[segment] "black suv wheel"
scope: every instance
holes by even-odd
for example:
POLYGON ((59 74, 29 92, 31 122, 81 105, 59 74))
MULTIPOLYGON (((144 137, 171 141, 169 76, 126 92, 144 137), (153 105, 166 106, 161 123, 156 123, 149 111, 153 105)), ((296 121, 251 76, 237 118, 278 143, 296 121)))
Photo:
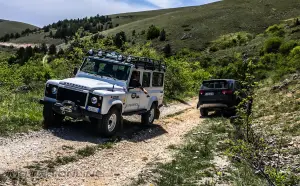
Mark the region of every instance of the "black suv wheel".
POLYGON ((203 108, 200 108, 200 112, 201 116, 205 117, 208 116, 208 110, 203 108))

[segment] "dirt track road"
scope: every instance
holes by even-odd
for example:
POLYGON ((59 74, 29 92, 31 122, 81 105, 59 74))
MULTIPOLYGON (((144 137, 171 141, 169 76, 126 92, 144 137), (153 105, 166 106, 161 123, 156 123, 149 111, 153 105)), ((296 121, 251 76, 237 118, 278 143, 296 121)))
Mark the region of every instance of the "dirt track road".
MULTIPOLYGON (((168 149, 168 145, 176 145, 182 143, 182 136, 200 123, 199 112, 195 109, 196 103, 195 99, 186 104, 181 103, 162 108, 162 118, 155 122, 155 127, 141 127, 135 122, 136 118, 126 118, 131 121, 126 123, 122 140, 116 143, 112 148, 100 150, 93 155, 68 164, 55 167, 54 171, 45 178, 38 180, 38 185, 125 185, 130 183, 150 163, 165 162, 171 160, 171 153, 168 149), (69 176, 65 174, 80 173, 81 177, 69 176), (174 115, 167 117, 166 116, 174 113, 174 115)), ((4 138, 0 139, 0 174, 10 170, 19 171, 26 170, 25 166, 30 166, 37 162, 54 159, 59 156, 65 156, 73 154, 78 149, 103 143, 106 139, 96 137, 86 128, 86 123, 67 123, 64 128, 57 129, 50 131, 42 131, 13 137, 15 138, 4 138), (73 147, 67 149, 63 147, 73 147)))
POLYGON ((24 47, 25 48, 29 46, 33 47, 37 45, 38 44, 23 43, 16 43, 4 42, 0 42, 0 46, 3 46, 8 47, 13 46, 15 48, 19 48, 24 47))

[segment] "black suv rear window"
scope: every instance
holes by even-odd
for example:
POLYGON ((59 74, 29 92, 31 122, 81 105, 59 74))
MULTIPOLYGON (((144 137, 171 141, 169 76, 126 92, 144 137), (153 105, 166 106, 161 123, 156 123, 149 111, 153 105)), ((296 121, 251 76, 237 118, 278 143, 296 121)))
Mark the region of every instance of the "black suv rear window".
POLYGON ((201 87, 201 89, 228 89, 232 88, 232 84, 230 82, 224 81, 204 81, 201 87))

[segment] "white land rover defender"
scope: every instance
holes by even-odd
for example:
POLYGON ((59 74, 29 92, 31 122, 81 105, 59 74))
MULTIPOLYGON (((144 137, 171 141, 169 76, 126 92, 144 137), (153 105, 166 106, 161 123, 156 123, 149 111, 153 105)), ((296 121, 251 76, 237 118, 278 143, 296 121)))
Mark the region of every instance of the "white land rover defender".
POLYGON ((147 125, 152 124, 154 120, 159 118, 160 113, 159 109, 162 105, 164 92, 164 77, 167 66, 160 61, 147 58, 121 55, 115 52, 89 50, 89 54, 84 59, 83 63, 79 69, 75 67, 74 72, 75 77, 62 80, 48 80, 46 84, 44 98, 39 101, 44 105, 43 113, 44 119, 44 127, 50 127, 61 123, 66 115, 73 118, 86 120, 92 122, 96 128, 96 132, 107 137, 114 135, 120 129, 122 129, 123 119, 123 115, 132 115, 136 114, 141 115, 141 123, 147 125), (131 76, 135 73, 135 79, 131 76), (132 81, 138 81, 138 83, 132 83, 132 81), (135 84, 135 88, 129 85, 135 84))

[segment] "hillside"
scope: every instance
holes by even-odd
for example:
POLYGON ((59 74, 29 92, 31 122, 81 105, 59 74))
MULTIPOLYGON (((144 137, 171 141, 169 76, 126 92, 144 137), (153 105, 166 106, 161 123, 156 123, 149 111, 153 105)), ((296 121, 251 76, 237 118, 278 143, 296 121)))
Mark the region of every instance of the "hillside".
POLYGON ((31 29, 39 28, 37 27, 36 26, 24 23, 15 21, 11 21, 5 20, 0 19, 0 37, 1 37, 8 33, 8 34, 13 33, 19 33, 23 31, 28 28, 31 29))
MULTIPOLYGON (((249 1, 235 0, 226 0, 200 6, 186 7, 139 12, 109 15, 112 20, 112 24, 114 28, 100 32, 104 35, 114 35, 119 32, 124 31, 129 41, 135 41, 135 43, 144 43, 146 40, 146 35, 141 34, 143 30, 147 31, 148 27, 153 24, 161 29, 165 29, 167 33, 167 41, 161 42, 157 39, 153 40, 154 46, 160 49, 169 43, 174 51, 184 48, 197 49, 203 49, 211 41, 222 35, 241 31, 245 31, 254 34, 261 33, 269 26, 284 20, 300 15, 300 2, 296 0, 279 1, 265 0, 264 1, 258 0, 249 1), (136 30, 136 36, 132 36, 132 30, 136 30)), ((49 32, 39 32, 10 41, 18 43, 40 43, 45 42, 51 44, 58 44, 63 43, 63 40, 54 39, 49 37, 49 32)))
POLYGON ((106 35, 113 35, 124 30, 129 38, 138 42, 144 42, 147 36, 143 35, 139 35, 143 30, 147 30, 149 26, 153 24, 158 27, 167 31, 167 41, 163 42, 154 41, 154 45, 158 48, 163 47, 166 43, 170 43, 174 49, 178 49, 186 47, 193 49, 201 49, 210 41, 221 35, 241 31, 245 31, 251 33, 259 33, 264 31, 269 26, 289 18, 299 16, 300 14, 300 2, 296 0, 279 1, 267 0, 262 1, 258 0, 247 1, 241 0, 226 0, 201 6, 199 6, 164 10, 122 14, 113 16, 113 22, 120 23, 120 26, 103 32, 106 35), (137 36, 132 38, 132 30, 136 30, 137 36), (127 16, 131 14, 132 18, 128 17, 122 18, 122 16, 127 16), (185 40, 181 39, 186 35, 185 40), (122 24, 123 21, 127 24, 122 24))

